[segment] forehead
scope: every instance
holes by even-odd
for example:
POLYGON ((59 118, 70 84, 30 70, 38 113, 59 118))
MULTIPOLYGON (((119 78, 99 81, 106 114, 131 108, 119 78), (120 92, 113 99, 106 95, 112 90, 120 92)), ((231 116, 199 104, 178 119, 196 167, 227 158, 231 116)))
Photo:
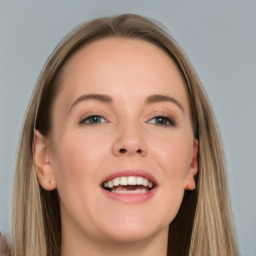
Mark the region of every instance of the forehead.
POLYGON ((117 95, 124 97, 141 97, 146 94, 164 94, 168 93, 179 98, 179 100, 188 105, 187 89, 183 77, 172 58, 161 48, 149 42, 138 39, 131 39, 115 37, 111 37, 98 40, 87 45, 74 54, 68 62, 64 66, 61 78, 61 91, 66 91, 66 96, 75 98, 79 96, 83 93, 99 93, 117 95))

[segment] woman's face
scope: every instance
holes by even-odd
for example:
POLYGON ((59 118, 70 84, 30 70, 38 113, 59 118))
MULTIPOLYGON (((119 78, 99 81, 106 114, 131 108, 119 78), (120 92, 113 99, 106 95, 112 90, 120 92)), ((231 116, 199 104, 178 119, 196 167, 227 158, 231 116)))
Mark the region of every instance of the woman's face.
POLYGON ((188 97, 185 84, 181 75, 173 61, 164 51, 152 44, 141 40, 133 39, 107 38, 91 43, 74 55, 65 67, 61 79, 61 89, 55 100, 52 113, 53 125, 48 155, 50 170, 60 198, 62 232, 73 232, 74 236, 82 234, 90 239, 110 241, 134 241, 151 236, 166 236, 168 232, 168 225, 175 217, 183 200, 184 189, 195 189, 194 176, 197 171, 197 142, 193 136, 188 97))

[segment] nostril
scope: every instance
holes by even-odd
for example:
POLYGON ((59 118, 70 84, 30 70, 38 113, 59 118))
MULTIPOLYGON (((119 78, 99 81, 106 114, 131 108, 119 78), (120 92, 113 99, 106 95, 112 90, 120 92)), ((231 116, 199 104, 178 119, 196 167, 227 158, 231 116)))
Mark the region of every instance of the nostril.
MULTIPOLYGON (((122 148, 118 150, 120 151, 118 152, 122 153, 126 153, 128 151, 126 149, 122 148)), ((142 152, 141 148, 140 150, 139 148, 136 152, 136 153, 141 154, 142 152)))

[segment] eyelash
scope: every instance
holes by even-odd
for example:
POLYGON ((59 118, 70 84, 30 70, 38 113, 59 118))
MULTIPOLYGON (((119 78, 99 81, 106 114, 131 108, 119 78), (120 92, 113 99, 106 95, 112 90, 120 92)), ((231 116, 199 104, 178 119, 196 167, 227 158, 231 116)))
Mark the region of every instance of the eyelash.
POLYGON ((154 124, 155 124, 159 126, 168 127, 173 126, 171 127, 176 127, 176 123, 175 120, 174 120, 171 118, 170 117, 161 115, 162 116, 156 116, 149 120, 148 122, 154 124), (158 118, 158 122, 160 121, 161 122, 165 122, 161 124, 161 123, 151 122, 153 120, 157 120, 158 118))
POLYGON ((102 116, 98 115, 93 115, 86 117, 79 121, 79 124, 82 125, 84 124, 90 126, 98 125, 102 123, 105 123, 106 122, 106 118, 105 120, 102 116), (103 122, 101 121, 102 122, 93 123, 89 121, 93 121, 93 119, 100 120, 98 119, 104 120, 103 122))
MULTIPOLYGON (((159 125, 157 126, 170 127, 170 126, 175 127, 176 125, 176 121, 171 118, 167 116, 162 115, 160 116, 156 116, 151 119, 147 121, 149 123, 159 125), (155 120, 155 122, 153 122, 151 121, 155 120)), ((84 124, 89 126, 93 126, 98 125, 107 121, 106 119, 99 115, 91 115, 79 121, 79 124, 82 125, 84 124)))

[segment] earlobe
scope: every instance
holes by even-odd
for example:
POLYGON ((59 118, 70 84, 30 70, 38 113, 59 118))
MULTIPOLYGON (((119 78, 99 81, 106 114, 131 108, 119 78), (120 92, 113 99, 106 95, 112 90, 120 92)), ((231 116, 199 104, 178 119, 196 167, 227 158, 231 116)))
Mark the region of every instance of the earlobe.
POLYGON ((47 141, 45 137, 37 130, 34 130, 33 156, 34 164, 37 176, 40 184, 44 189, 49 191, 52 190, 56 189, 56 181, 53 172, 49 154, 49 146, 47 145, 47 141))
POLYGON ((189 169, 187 176, 185 180, 184 185, 185 190, 192 190, 196 189, 196 185, 195 176, 197 175, 198 171, 198 152, 199 144, 197 139, 194 139, 193 146, 193 153, 192 158, 189 169))

